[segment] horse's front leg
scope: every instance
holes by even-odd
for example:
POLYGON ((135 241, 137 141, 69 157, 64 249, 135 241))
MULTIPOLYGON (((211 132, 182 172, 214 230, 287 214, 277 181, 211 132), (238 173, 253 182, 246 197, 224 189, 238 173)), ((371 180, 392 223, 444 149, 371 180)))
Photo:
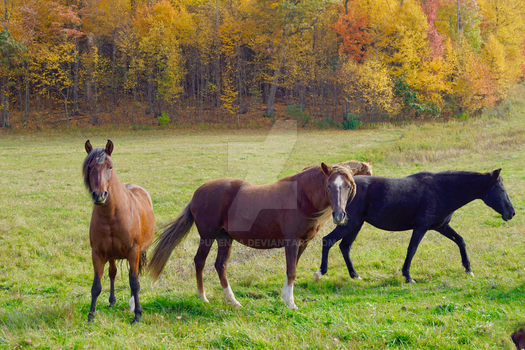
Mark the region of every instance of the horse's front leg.
POLYGON ((128 258, 129 263, 130 267, 129 276, 129 282, 131 291, 130 308, 135 314, 132 324, 139 322, 142 314, 142 308, 140 304, 139 297, 140 285, 138 275, 140 259, 140 253, 139 249, 133 249, 128 258))
POLYGON ((448 224, 435 230, 451 240, 456 243, 460 251, 463 266, 464 266, 466 274, 473 277, 474 275, 471 269, 470 263, 466 249, 466 244, 464 240, 455 230, 451 228, 449 224, 448 224))
POLYGON ((329 252, 331 248, 336 242, 340 240, 348 234, 347 228, 342 225, 338 225, 331 233, 323 237, 322 250, 322 259, 320 268, 314 273, 314 280, 319 280, 323 275, 327 273, 328 262, 328 258, 329 252))
POLYGON ((90 322, 94 319, 97 299, 100 294, 102 289, 101 283, 101 279, 104 270, 104 266, 106 262, 96 251, 92 249, 92 258, 94 270, 94 277, 93 284, 91 289, 91 293, 92 297, 90 309, 88 316, 88 322, 90 322))
POLYGON ((341 242, 339 246, 344 259, 347 266, 348 271, 352 279, 361 279, 354 267, 349 254, 350 253, 350 249, 354 241, 362 226, 362 224, 355 229, 349 230, 350 234, 345 237, 341 242))
POLYGON ((109 262, 109 267, 110 287, 110 297, 109 299, 110 307, 114 306, 116 302, 115 291, 114 293, 115 278, 117 273, 117 269, 115 259, 110 259, 109 262))
POLYGON ((417 250, 419 244, 427 231, 427 228, 415 228, 413 232, 407 251, 407 255, 404 263, 402 271, 403 275, 406 279, 406 283, 417 283, 410 277, 410 268, 411 262, 417 250))
POLYGON ((294 283, 296 276, 296 268, 298 259, 299 245, 300 245, 297 239, 286 239, 285 242, 286 266, 286 276, 281 295, 287 307, 292 310, 296 310, 298 309, 294 302, 293 289, 294 283))

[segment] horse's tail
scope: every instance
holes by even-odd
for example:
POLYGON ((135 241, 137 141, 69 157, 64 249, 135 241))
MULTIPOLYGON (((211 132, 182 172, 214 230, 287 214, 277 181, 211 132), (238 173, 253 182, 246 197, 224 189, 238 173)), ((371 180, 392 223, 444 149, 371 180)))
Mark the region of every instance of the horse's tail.
POLYGON ((140 255, 138 271, 138 274, 141 275, 146 267, 148 263, 146 252, 142 252, 140 255))
POLYGON ((190 209, 190 202, 174 221, 164 226, 164 231, 155 241, 156 245, 148 269, 153 280, 156 281, 163 270, 174 248, 186 237, 194 223, 194 219, 190 209))

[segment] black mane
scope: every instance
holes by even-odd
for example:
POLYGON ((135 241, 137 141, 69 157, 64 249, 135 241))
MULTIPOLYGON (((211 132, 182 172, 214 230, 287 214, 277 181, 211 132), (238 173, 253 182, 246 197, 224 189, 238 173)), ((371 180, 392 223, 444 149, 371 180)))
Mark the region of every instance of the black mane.
POLYGON ((408 177, 428 176, 445 175, 459 175, 463 176, 468 175, 485 175, 487 174, 477 172, 467 171, 447 170, 448 171, 434 172, 421 172, 410 175, 408 177))
POLYGON ((97 147, 92 150, 86 157, 83 164, 82 170, 83 174, 84 182, 85 185, 88 190, 91 190, 90 186, 89 175, 89 166, 95 159, 99 165, 100 164, 102 163, 106 160, 107 156, 105 149, 97 147))

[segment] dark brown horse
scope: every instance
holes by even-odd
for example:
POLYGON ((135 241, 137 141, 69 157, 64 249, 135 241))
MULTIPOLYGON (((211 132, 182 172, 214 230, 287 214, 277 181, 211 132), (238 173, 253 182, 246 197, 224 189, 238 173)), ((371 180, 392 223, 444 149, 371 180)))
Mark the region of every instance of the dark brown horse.
POLYGON ((525 349, 525 327, 523 327, 518 330, 518 331, 511 334, 511 338, 517 349, 517 350, 521 350, 525 349))
POLYGON ((226 276, 226 270, 233 239, 247 246, 260 249, 285 248, 287 273, 281 296, 290 309, 297 309, 293 296, 293 288, 298 260, 308 244, 331 214, 335 224, 343 224, 346 216, 344 209, 347 202, 352 200, 355 195, 355 185, 352 175, 346 167, 331 167, 324 164, 320 166, 312 167, 292 176, 287 177, 269 185, 254 185, 238 179, 220 179, 207 182, 196 190, 190 202, 175 221, 158 237, 154 254, 149 266, 149 270, 154 280, 160 275, 172 251, 188 233, 195 222, 201 238, 195 261, 198 294, 201 299, 207 302, 203 284, 202 274, 207 256, 214 241, 218 242, 218 252, 215 265, 226 300, 236 307, 240 306, 233 293, 226 276))
POLYGON ((114 283, 117 270, 115 259, 127 259, 130 267, 129 274, 129 280, 131 291, 130 305, 131 311, 135 313, 133 323, 139 322, 142 312, 138 295, 140 287, 138 277, 139 273, 146 263, 146 251, 152 242, 154 237, 155 222, 152 207, 152 201, 148 192, 141 187, 131 184, 121 184, 113 168, 111 157, 114 145, 109 139, 105 148, 93 148, 88 139, 85 144, 85 148, 88 155, 84 161, 83 170, 84 182, 89 191, 94 202, 94 206, 90 226, 90 243, 92 250, 92 258, 94 269, 94 279, 91 291, 92 299, 88 320, 91 321, 94 317, 97 299, 101 292, 101 278, 103 274, 105 264, 109 261, 109 274, 111 286, 109 302, 111 307, 115 305, 114 283))

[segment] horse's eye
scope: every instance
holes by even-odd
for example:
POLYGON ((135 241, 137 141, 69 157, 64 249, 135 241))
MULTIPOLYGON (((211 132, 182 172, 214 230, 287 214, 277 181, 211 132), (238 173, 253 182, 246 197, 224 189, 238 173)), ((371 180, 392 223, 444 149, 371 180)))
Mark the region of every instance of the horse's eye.
POLYGON ((109 166, 109 170, 112 170, 113 169, 112 165, 110 168, 109 166))

